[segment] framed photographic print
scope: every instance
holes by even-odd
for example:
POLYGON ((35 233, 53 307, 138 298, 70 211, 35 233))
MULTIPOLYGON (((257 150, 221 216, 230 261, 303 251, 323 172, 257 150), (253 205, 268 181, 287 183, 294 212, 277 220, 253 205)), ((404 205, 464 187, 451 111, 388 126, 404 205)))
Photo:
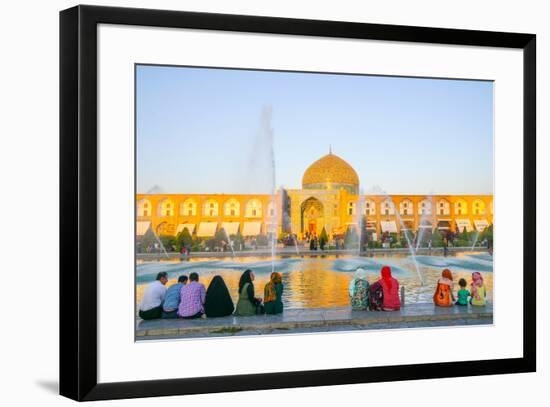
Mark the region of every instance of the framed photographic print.
POLYGON ((61 148, 60 393, 77 401, 417 379, 535 371, 536 293, 535 228, 535 34, 525 34, 156 10, 77 6, 60 13, 60 128, 61 148))

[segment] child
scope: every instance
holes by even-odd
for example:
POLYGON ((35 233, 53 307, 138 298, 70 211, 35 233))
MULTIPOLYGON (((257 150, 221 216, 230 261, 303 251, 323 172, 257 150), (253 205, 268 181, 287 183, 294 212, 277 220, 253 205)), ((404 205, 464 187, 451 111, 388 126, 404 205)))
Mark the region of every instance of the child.
POLYGON ((438 280, 436 290, 434 294, 433 299, 435 305, 443 307, 449 307, 453 305, 455 298, 453 292, 452 272, 448 269, 444 269, 442 273, 442 277, 438 280))
POLYGON ((471 298, 470 303, 474 306, 486 306, 486 287, 485 287, 482 275, 478 272, 474 272, 472 275, 471 294, 471 298))
POLYGON ((465 306, 469 305, 468 304, 468 297, 470 296, 470 292, 466 289, 467 283, 465 279, 461 278, 458 283, 460 287, 460 289, 457 294, 458 298, 456 302, 456 305, 465 306))

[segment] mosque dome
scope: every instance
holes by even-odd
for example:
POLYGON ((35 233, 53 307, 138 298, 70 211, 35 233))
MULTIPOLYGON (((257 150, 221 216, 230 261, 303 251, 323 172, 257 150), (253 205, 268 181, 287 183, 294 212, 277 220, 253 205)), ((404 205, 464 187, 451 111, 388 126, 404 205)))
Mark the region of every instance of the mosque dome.
POLYGON ((330 153, 322 157, 310 165, 306 170, 302 179, 302 185, 303 189, 333 189, 346 188, 348 192, 356 194, 359 186, 359 179, 357 174, 353 167, 340 157, 329 152, 330 153))

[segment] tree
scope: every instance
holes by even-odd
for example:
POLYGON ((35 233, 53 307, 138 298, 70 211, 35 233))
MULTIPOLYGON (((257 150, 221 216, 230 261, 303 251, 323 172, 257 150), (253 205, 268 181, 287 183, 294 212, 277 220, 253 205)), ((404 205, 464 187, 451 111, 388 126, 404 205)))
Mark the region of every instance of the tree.
POLYGON ((395 247, 396 246, 400 246, 400 243, 398 238, 398 234, 394 232, 391 232, 390 235, 390 240, 391 244, 395 247))
POLYGON ((215 246, 219 247, 224 251, 227 249, 230 242, 227 240, 229 240, 224 228, 220 228, 215 234, 214 238, 215 244, 215 246))
POLYGON ((176 249, 175 244, 176 246, 176 240, 174 236, 164 235, 163 235, 159 237, 159 239, 167 252, 175 251, 176 249))
POLYGON ((493 224, 491 224, 483 230, 480 235, 479 240, 483 241, 483 240, 487 239, 487 243, 489 248, 492 248, 493 244, 493 224))
POLYGON ((456 242, 457 246, 462 247, 467 247, 471 246, 473 242, 472 239, 472 233, 468 232, 465 226, 462 231, 463 232, 459 232, 458 237, 458 241, 456 242))
POLYGON ((153 231, 150 227, 139 241, 138 244, 138 251, 143 253, 144 252, 150 252, 157 242, 157 240, 153 231))
POLYGON ((232 243, 233 241, 233 246, 235 250, 242 250, 245 248, 245 244, 244 239, 239 230, 236 235, 231 235, 232 243))
POLYGON ((319 237, 319 245, 321 250, 324 250, 324 248, 326 244, 328 241, 328 236, 325 228, 324 226, 319 237))
POLYGON ((435 247, 442 247, 444 242, 443 241, 443 236, 439 229, 436 228, 434 232, 432 234, 432 246, 435 247))
POLYGON ((215 241, 219 244, 223 241, 227 242, 228 239, 226 234, 224 228, 219 228, 221 229, 218 229, 214 236, 215 241))
POLYGON ((185 227, 176 237, 175 243, 176 247, 176 248, 179 252, 184 247, 191 247, 192 243, 192 237, 187 227, 185 227))
POLYGON ((196 236, 193 236, 192 239, 191 250, 194 251, 202 251, 203 247, 203 239, 200 238, 196 236))

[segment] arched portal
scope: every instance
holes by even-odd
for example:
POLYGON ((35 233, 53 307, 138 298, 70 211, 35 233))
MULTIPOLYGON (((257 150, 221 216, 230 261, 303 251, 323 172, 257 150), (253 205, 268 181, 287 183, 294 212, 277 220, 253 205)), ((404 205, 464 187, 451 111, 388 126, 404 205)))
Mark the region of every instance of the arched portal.
POLYGON ((301 233, 305 233, 307 232, 311 235, 318 235, 321 231, 322 228, 321 221, 323 218, 323 206, 321 202, 317 199, 312 196, 304 201, 301 205, 301 233))

